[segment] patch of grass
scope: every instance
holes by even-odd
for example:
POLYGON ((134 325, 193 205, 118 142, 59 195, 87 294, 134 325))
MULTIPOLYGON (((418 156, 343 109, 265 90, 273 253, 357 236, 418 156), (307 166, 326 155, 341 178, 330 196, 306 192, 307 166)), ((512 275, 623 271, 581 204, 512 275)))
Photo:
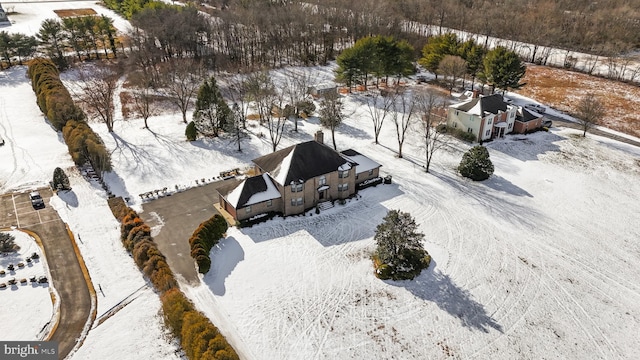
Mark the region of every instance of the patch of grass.
POLYGON ((601 98, 605 106, 606 114, 602 120, 601 124, 612 129, 635 136, 640 136, 640 115, 636 110, 640 104, 640 88, 634 85, 602 78, 564 69, 533 65, 529 65, 523 81, 528 84, 516 92, 522 95, 535 99, 542 103, 569 114, 575 114, 577 104, 582 95, 588 92, 592 92, 601 98))
POLYGON ((88 8, 82 8, 80 9, 62 9, 54 10, 54 14, 55 13, 61 18, 83 16, 97 15, 96 11, 94 9, 88 8))

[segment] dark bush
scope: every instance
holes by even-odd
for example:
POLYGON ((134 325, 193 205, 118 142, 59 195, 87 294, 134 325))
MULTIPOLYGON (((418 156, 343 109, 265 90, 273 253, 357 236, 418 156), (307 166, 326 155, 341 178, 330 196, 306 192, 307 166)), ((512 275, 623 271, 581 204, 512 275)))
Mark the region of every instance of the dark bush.
POLYGON ((195 141, 197 137, 197 130, 194 122, 192 121, 187 124, 185 131, 185 135, 188 141, 195 141))
POLYGON ((462 176, 469 178, 475 181, 480 181, 488 179, 494 173, 494 167, 490 159, 489 153, 485 146, 478 145, 473 147, 464 154, 458 168, 458 170, 462 176))
POLYGON ((211 262, 209 255, 210 251, 219 241, 224 235, 228 228, 228 225, 225 219, 216 213, 213 217, 202 223, 199 226, 194 232, 189 240, 189 242, 191 249, 191 255, 196 261, 200 273, 206 273, 210 270, 211 262))

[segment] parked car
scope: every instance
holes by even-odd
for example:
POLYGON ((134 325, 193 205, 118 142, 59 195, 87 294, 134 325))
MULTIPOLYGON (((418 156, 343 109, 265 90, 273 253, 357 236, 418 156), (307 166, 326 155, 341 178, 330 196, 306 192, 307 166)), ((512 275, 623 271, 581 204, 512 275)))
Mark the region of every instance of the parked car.
POLYGON ((37 210, 37 209, 41 209, 45 207, 45 204, 43 199, 37 190, 29 194, 30 199, 33 207, 37 210))
POLYGON ((543 127, 550 128, 552 125, 552 120, 544 120, 542 124, 543 127))
POLYGON ((540 114, 544 114, 546 112, 546 108, 543 106, 536 104, 527 104, 523 106, 528 110, 536 112, 540 114))

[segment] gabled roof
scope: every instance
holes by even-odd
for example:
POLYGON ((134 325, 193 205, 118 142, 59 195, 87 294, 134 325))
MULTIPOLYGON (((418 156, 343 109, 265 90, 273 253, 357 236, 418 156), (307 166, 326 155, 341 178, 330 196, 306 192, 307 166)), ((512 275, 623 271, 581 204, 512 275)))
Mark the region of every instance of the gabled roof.
POLYGON ((268 172, 275 181, 282 185, 287 185, 294 181, 304 181, 322 175, 336 171, 342 166, 349 162, 337 152, 330 148, 316 141, 309 141, 303 143, 297 144, 253 160, 254 163, 264 172, 268 172))
POLYGON ((516 120, 522 122, 526 122, 539 119, 539 118, 544 117, 543 116, 535 112, 527 110, 526 108, 522 107, 518 107, 518 110, 516 116, 516 120))
POLYGON ((504 102, 502 95, 498 94, 493 94, 486 96, 482 96, 457 104, 452 105, 453 108, 467 113, 484 117, 484 113, 498 114, 499 111, 507 112, 508 104, 504 102))
POLYGON ((229 193, 225 197, 229 204, 236 208, 240 208, 273 199, 282 197, 277 188, 268 174, 262 174, 257 176, 249 177, 243 181, 229 193))
POLYGON ((381 165, 367 157, 352 149, 348 149, 341 152, 342 155, 348 160, 356 164, 356 173, 361 173, 377 168, 381 167, 381 165))

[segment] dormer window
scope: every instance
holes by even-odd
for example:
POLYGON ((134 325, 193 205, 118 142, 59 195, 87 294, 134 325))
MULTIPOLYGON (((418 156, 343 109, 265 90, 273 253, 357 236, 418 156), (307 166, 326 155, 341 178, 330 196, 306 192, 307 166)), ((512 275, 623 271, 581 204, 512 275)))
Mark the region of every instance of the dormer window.
POLYGON ((299 192, 303 191, 303 184, 301 183, 297 183, 299 184, 292 184, 291 187, 291 191, 295 193, 295 192, 299 192))
POLYGON ((323 175, 318 178, 318 185, 321 186, 326 184, 326 177, 327 176, 323 175))
POLYGON ((341 170, 343 171, 339 171, 339 178, 345 178, 349 177, 349 170, 341 170))

